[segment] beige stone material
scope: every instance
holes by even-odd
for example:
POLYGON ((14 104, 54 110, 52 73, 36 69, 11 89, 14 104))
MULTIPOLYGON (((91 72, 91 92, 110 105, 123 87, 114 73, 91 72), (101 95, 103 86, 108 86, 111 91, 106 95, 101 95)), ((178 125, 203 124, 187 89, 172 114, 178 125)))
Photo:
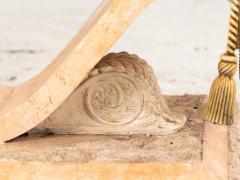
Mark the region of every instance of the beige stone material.
POLYGON ((187 117, 179 113, 174 112, 174 108, 170 110, 164 98, 161 93, 159 86, 152 69, 144 60, 135 55, 131 55, 126 52, 119 53, 111 53, 103 57, 99 63, 95 67, 84 81, 56 111, 52 115, 33 130, 33 132, 42 132, 47 131, 56 134, 136 134, 159 135, 164 135, 175 132, 184 126, 187 117))
POLYGON ((0 145, 0 179, 41 179, 45 178, 56 179, 69 179, 73 178, 88 179, 111 179, 115 178, 122 179, 185 179, 202 179, 206 180, 223 179, 228 179, 227 155, 228 149, 227 141, 228 137, 225 127, 215 125, 201 121, 200 114, 204 97, 188 96, 183 97, 165 97, 168 103, 170 108, 174 107, 180 113, 184 113, 189 119, 182 131, 172 134, 164 136, 151 136, 149 137, 137 135, 131 136, 122 136, 80 135, 76 136, 70 135, 56 135, 43 134, 39 136, 30 135, 16 139, 4 144, 0 145), (195 138, 196 146, 192 146, 195 138), (203 125, 205 127, 203 132, 203 125), (186 155, 189 155, 187 159, 186 155))
POLYGON ((6 99, 10 94, 13 89, 13 88, 5 86, 0 86, 0 108, 3 108, 1 107, 2 105, 6 100, 6 99))
POLYGON ((0 146, 0 160, 5 159, 17 161, 42 161, 61 162, 72 161, 88 163, 93 162, 105 161, 109 162, 126 163, 130 162, 141 163, 157 162, 168 163, 174 163, 179 162, 183 163, 196 162, 200 162, 202 158, 202 146, 204 123, 200 118, 201 106, 205 96, 164 96, 170 108, 188 117, 186 124, 179 132, 170 134, 163 136, 128 135, 53 135, 51 131, 46 131, 39 134, 31 134, 20 137, 0 146))
POLYGON ((217 180, 215 176, 209 171, 205 169, 199 164, 173 164, 151 163, 142 163, 144 164, 132 163, 123 164, 121 163, 117 164, 113 163, 93 163, 87 164, 69 163, 71 162, 63 163, 54 163, 26 162, 11 162, 7 163, 0 163, 0 179, 6 180, 10 178, 13 180, 26 179, 41 180, 43 179, 60 180, 78 179, 85 180, 110 180, 114 179, 125 180, 151 179, 156 180, 175 179, 194 180, 217 180))
POLYGON ((224 180, 224 179, 228 179, 229 170, 228 169, 228 158, 229 154, 228 145, 228 127, 219 125, 211 124, 213 123, 206 122, 204 132, 204 136, 203 157, 203 162, 204 166, 212 172, 214 172, 218 178, 224 180))
MULTIPOLYGON (((13 89, 4 87, 0 89, 1 94, 0 127, 0 141, 6 141, 15 137, 27 131, 40 123, 60 106, 85 77, 121 34, 150 1, 144 0, 139 1, 131 0, 127 1, 111 0, 104 2, 84 29, 46 70, 31 80, 13 89)), ((25 138, 15 147, 13 141, 1 145, 2 156, 0 166, 0 179, 41 179, 46 178, 57 179, 84 178, 113 179, 114 177, 124 179, 142 178, 163 179, 169 178, 196 179, 228 179, 228 138, 227 127, 223 128, 206 122, 205 127, 203 143, 203 155, 201 161, 196 161, 184 163, 178 161, 170 163, 158 162, 145 163, 145 162, 134 163, 130 162, 122 163, 113 163, 102 160, 98 162, 86 163, 83 161, 52 161, 35 159, 31 162, 27 160, 30 151, 34 157, 51 157, 42 155, 39 148, 49 146, 46 151, 41 151, 47 154, 50 152, 56 155, 59 151, 52 147, 52 143, 59 143, 60 148, 67 154, 74 157, 75 153, 87 153, 88 149, 83 152, 77 151, 73 153, 69 153, 68 148, 65 144, 61 144, 61 140, 53 136, 53 141, 48 141, 45 145, 33 138, 33 142, 27 145, 24 142, 25 138), (15 157, 21 157, 21 160, 15 157)), ((91 139, 85 138, 88 143, 91 139)), ((124 152, 130 150, 126 147, 124 152)), ((139 144, 140 148, 145 145, 139 144)), ((76 145, 73 141, 71 145, 76 145)), ((92 149, 92 145, 87 148, 92 149)), ((59 160, 57 156, 55 160, 59 160)))
MULTIPOLYGON (((240 118, 238 118, 236 122, 231 126, 229 128, 229 161, 230 163, 228 164, 229 168, 229 178, 234 180, 235 179, 239 179, 240 177, 240 173, 239 169, 240 165, 239 155, 240 151, 240 140, 239 142, 240 133, 239 129, 240 125, 240 118)), ((236 116, 236 117, 240 117, 240 111, 239 113, 240 108, 240 104, 238 104, 237 108, 238 110, 236 116)))
POLYGON ((126 1, 118 0, 105 0, 102 3, 88 21, 85 26, 59 55, 52 64, 47 67, 43 72, 30 80, 14 88, 3 104, 0 110, 0 141, 6 141, 18 136, 26 132, 44 120, 66 99, 86 76, 94 66, 100 60, 102 56, 106 54, 113 44, 129 26, 139 14, 152 0, 130 0, 126 1))

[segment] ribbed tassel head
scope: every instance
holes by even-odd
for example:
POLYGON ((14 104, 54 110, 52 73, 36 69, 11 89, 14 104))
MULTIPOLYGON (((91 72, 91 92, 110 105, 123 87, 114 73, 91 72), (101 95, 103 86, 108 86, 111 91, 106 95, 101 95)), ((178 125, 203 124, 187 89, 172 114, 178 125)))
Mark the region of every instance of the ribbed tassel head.
POLYGON ((219 69, 219 75, 214 81, 211 88, 210 92, 207 106, 206 110, 204 114, 204 119, 213 123, 223 125, 231 125, 233 122, 234 118, 234 114, 236 99, 236 83, 233 77, 237 69, 237 60, 235 56, 233 55, 223 54, 221 57, 221 61, 220 61, 218 69, 219 69))

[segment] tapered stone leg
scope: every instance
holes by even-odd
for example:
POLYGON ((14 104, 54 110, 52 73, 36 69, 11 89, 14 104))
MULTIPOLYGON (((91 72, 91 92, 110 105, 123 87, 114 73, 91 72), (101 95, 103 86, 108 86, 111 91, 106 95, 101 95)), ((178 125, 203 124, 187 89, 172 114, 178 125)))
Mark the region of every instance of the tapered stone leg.
POLYGON ((152 69, 144 60, 135 55, 131 55, 125 52, 119 53, 111 53, 103 57, 86 78, 70 96, 48 119, 31 131, 34 132, 45 131, 60 134, 134 134, 163 135, 174 132, 181 128, 186 123, 186 118, 181 114, 175 113, 169 109, 167 103, 162 95, 152 69))
POLYGON ((12 88, 11 93, 7 96, 1 94, 1 89, 0 92, 0 99, 4 96, 4 99, 1 104, 0 109, 0 142, 5 142, 25 133, 44 121, 48 117, 61 105, 78 86, 83 80, 91 69, 98 63, 102 56, 106 54, 112 46, 125 31, 133 22, 140 13, 147 7, 151 0, 130 0, 126 1, 118 0, 104 0, 98 7, 87 21, 83 27, 53 61, 50 65, 45 68, 42 72, 29 80, 17 86, 12 88))

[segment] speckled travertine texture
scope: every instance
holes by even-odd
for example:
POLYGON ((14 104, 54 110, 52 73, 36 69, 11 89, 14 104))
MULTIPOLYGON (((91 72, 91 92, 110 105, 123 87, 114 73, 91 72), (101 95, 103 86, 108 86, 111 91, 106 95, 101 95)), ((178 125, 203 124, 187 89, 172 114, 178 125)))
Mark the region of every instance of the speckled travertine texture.
POLYGON ((200 162, 202 157, 203 122, 200 117, 200 113, 205 96, 167 96, 165 97, 170 108, 174 108, 177 112, 185 114, 188 120, 183 129, 176 133, 165 136, 153 136, 147 137, 144 135, 116 136, 87 135, 77 136, 65 135, 67 136, 45 134, 24 136, 2 145, 0 145, 0 160, 16 161, 39 161, 62 162, 70 161, 86 163, 87 162, 102 162, 100 161, 130 163, 128 162, 141 163, 158 162, 171 163, 182 162, 180 163, 200 162))
POLYGON ((219 126, 209 123, 204 123, 200 117, 200 112, 205 101, 205 96, 177 96, 173 97, 165 96, 170 108, 174 108, 177 112, 185 114, 189 119, 181 132, 165 136, 153 136, 147 137, 142 135, 128 136, 103 136, 89 135, 73 136, 69 135, 65 136, 58 136, 47 133, 38 135, 27 134, 0 146, 0 174, 2 179, 11 177, 12 178, 20 177, 35 179, 43 178, 62 179, 82 177, 86 179, 92 177, 100 179, 115 177, 128 179, 144 177, 156 179, 162 179, 171 178, 175 179, 180 177, 186 179, 226 179, 232 174, 228 172, 227 162, 228 156, 228 138, 227 127, 223 126, 219 126))
POLYGON ((77 33, 75 37, 46 69, 30 80, 14 88, 7 98, 0 110, 0 141, 3 142, 14 138, 28 131, 46 119, 65 100, 82 81, 93 67, 98 63, 101 58, 111 47, 140 13, 152 0, 143 0, 139 1, 133 0, 126 1, 114 0, 107 0, 102 2, 86 23, 82 30, 77 33))
POLYGON ((229 176, 231 180, 235 180, 240 179, 240 142, 240 130, 239 132, 240 126, 240 106, 238 103, 236 117, 237 117, 235 122, 229 129, 229 162, 230 160, 229 167, 229 176))
POLYGON ((169 108, 163 96, 159 85, 152 69, 145 60, 134 54, 130 54, 127 52, 121 52, 117 53, 110 53, 103 57, 97 65, 92 70, 85 79, 66 100, 60 107, 39 125, 31 131, 42 132, 47 131, 56 134, 102 134, 106 135, 111 134, 125 135, 134 134, 161 135, 165 135, 176 132, 183 127, 187 120, 184 114, 176 113, 174 108, 169 108))

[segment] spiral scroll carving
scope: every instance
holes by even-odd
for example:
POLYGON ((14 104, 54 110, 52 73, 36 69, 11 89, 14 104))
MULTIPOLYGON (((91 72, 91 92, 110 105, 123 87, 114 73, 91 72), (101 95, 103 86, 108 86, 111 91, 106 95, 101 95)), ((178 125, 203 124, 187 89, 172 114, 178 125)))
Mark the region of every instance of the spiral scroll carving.
POLYGON ((98 78, 100 81, 91 85, 87 90, 86 95, 85 102, 87 110, 93 118, 105 124, 112 125, 122 125, 127 124, 135 120, 139 116, 142 111, 143 100, 140 95, 135 86, 134 82, 120 75, 110 77, 106 76, 99 76, 98 78))
POLYGON ((164 97, 162 95, 152 69, 144 60, 135 55, 130 54, 126 52, 111 53, 103 57, 97 65, 91 71, 86 78, 72 94, 68 98, 45 122, 38 126, 37 130, 45 132, 46 129, 54 133, 61 134, 134 134, 140 133, 158 135, 163 135, 175 132, 185 124, 186 118, 182 114, 174 113, 169 109, 164 97))
POLYGON ((158 85, 152 69, 146 62, 146 61, 140 58, 136 55, 131 55, 125 51, 120 53, 111 53, 103 57, 93 70, 90 72, 89 76, 83 85, 86 90, 84 102, 86 110, 92 118, 103 124, 108 125, 116 126, 129 124, 135 121, 143 126, 148 126, 154 124, 160 118, 162 122, 165 116, 169 118, 170 111, 164 99, 161 95, 160 89, 158 85))

